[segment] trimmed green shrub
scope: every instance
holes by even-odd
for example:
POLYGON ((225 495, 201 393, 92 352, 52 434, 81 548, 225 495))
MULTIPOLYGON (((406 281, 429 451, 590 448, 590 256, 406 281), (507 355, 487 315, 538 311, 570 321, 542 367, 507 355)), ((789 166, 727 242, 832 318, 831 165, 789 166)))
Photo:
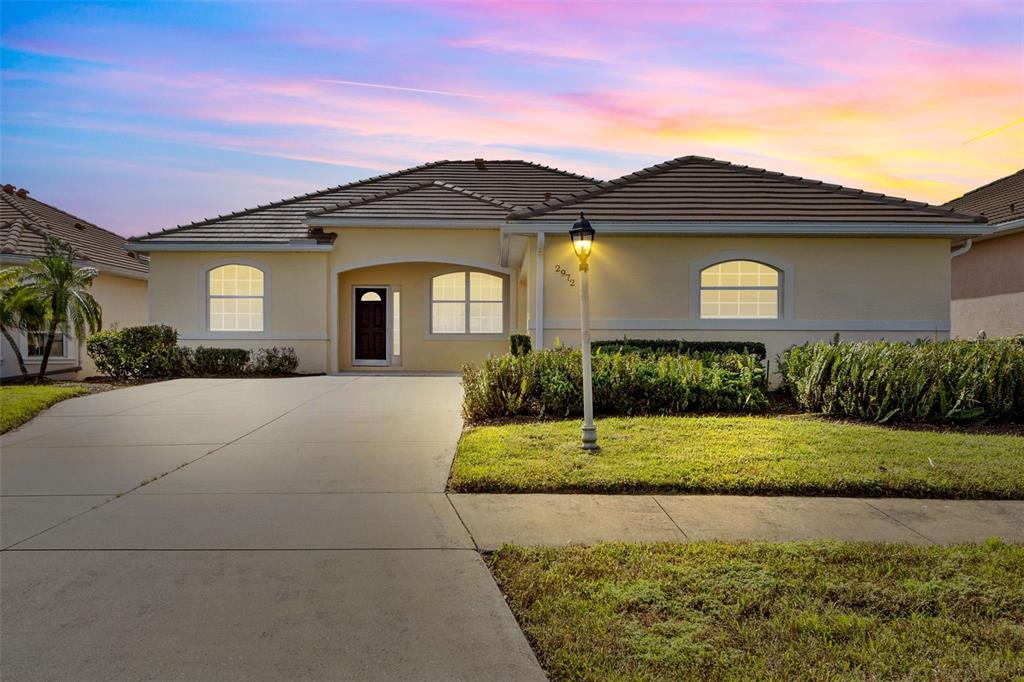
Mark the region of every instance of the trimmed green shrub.
POLYGON ((275 347, 271 348, 260 348, 252 352, 250 371, 254 374, 269 376, 293 374, 298 366, 298 358, 293 347, 275 347))
POLYGON ((892 421, 944 423, 973 420, 1002 421, 1024 421, 1024 346, 1012 338, 968 341, 924 341, 915 343, 867 342, 818 343, 792 347, 781 355, 779 369, 786 389, 798 405, 806 411, 849 417, 883 423, 892 421))
POLYGON ((751 354, 763 361, 767 355, 765 346, 762 342, 740 341, 697 341, 662 339, 655 340, 643 339, 624 339, 618 340, 605 340, 592 342, 592 349, 595 353, 599 351, 607 353, 637 353, 649 355, 695 355, 716 354, 751 354))
POLYGON ((177 344, 177 332, 171 327, 164 325, 148 325, 100 332, 89 337, 86 343, 86 349, 99 371, 116 379, 144 379, 180 376, 185 372, 185 354, 177 344))
MULTIPOLYGON (((594 412, 605 414, 676 414, 695 411, 761 411, 768 405, 764 390, 764 370, 754 355, 728 354, 697 358, 680 355, 647 356, 635 353, 602 353, 593 357, 594 412)), ((543 350, 520 356, 507 355, 491 358, 482 363, 465 365, 463 369, 464 413, 468 419, 477 420, 524 415, 558 418, 582 414, 582 358, 579 350, 543 350)))
POLYGON ((532 349, 532 341, 529 335, 521 334, 512 334, 510 337, 510 351, 512 355, 518 356, 530 353, 532 349))
POLYGON ((250 355, 250 350, 234 348, 206 347, 200 346, 191 351, 191 373, 198 376, 239 376, 245 374, 249 363, 250 355))

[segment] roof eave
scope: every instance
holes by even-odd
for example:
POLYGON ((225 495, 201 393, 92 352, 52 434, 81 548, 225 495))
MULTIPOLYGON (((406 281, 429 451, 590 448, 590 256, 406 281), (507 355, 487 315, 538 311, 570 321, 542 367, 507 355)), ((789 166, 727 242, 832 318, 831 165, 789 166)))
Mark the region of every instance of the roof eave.
MULTIPOLYGON (((142 271, 103 264, 98 263, 92 260, 88 260, 76 259, 75 263, 77 267, 93 267, 102 274, 107 274, 122 277, 144 280, 148 280, 149 276, 148 271, 142 271)), ((28 263, 38 257, 24 254, 9 253, 0 253, 0 263, 28 263)))
POLYGON ((128 241, 129 247, 136 251, 143 253, 158 252, 193 252, 197 251, 214 252, 330 252, 335 248, 333 243, 326 244, 320 243, 313 239, 297 239, 286 242, 229 242, 206 240, 199 240, 187 241, 182 240, 166 241, 128 241))
MULTIPOLYGON (((593 220, 599 234, 706 236, 740 236, 897 236, 959 238, 970 238, 988 233, 992 228, 979 223, 950 224, 946 223, 876 223, 772 222, 644 221, 611 221, 593 220)), ((565 220, 553 221, 532 219, 527 221, 511 221, 501 229, 506 234, 531 234, 553 232, 568 232, 569 222, 565 220)))

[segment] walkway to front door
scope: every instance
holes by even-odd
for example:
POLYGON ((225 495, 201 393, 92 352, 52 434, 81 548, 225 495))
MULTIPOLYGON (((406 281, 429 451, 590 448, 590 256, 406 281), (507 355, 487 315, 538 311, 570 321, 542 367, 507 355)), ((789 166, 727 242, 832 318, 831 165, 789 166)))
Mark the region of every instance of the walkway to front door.
POLYGON ((322 376, 288 379, 176 380, 66 400, 2 440, 2 605, 4 620, 0 677, 7 679, 226 679, 541 680, 543 673, 455 510, 443 492, 461 425, 459 378, 322 376))

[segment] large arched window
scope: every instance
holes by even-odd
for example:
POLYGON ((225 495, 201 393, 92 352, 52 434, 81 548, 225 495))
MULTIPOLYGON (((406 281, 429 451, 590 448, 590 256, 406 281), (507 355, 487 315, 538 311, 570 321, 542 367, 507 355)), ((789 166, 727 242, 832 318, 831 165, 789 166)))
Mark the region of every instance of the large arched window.
POLYGON ((431 334, 501 334, 504 330, 504 320, 503 281, 501 277, 481 272, 463 271, 439 275, 431 279, 431 334))
POLYGON ((258 268, 241 264, 229 264, 212 269, 208 273, 208 295, 209 327, 210 331, 220 331, 233 332, 239 331, 260 332, 264 331, 264 272, 258 268))
POLYGON ((746 260, 730 260, 707 267, 700 274, 700 319, 776 319, 780 317, 780 275, 778 270, 758 262, 746 260))

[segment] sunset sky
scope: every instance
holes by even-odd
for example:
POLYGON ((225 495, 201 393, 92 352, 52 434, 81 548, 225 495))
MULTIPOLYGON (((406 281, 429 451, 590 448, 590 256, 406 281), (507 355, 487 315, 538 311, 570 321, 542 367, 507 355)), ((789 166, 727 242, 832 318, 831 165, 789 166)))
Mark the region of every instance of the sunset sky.
POLYGON ((163 228, 440 158, 523 158, 609 179, 668 158, 697 154, 937 203, 1024 167, 1024 3, 678 3, 345 3, 4 3, 2 13, 2 181, 28 188, 34 196, 126 235, 163 228))

